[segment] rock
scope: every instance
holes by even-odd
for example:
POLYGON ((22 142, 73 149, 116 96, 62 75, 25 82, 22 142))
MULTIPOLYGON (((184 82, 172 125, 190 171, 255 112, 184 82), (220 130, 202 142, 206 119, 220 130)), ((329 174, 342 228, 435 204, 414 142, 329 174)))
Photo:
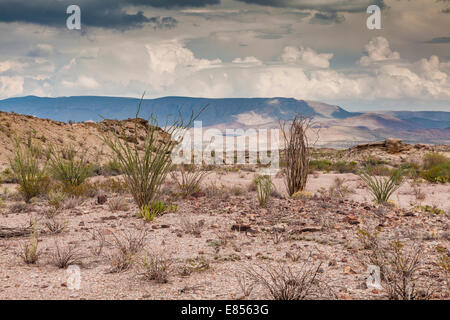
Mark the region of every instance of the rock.
POLYGON ((398 153, 404 150, 405 149, 405 145, 402 141, 401 139, 397 139, 389 138, 385 140, 385 147, 388 153, 398 153))
POLYGON ((101 205, 107 202, 107 195, 105 194, 101 194, 97 196, 97 202, 100 206, 101 205))
POLYGON ((251 227, 250 225, 240 224, 234 224, 233 226, 232 224, 231 230, 234 231, 244 232, 248 232, 252 231, 251 227))
POLYGON ((354 216, 352 215, 350 216, 346 216, 343 220, 343 221, 348 223, 352 225, 356 225, 360 223, 358 219, 354 216))

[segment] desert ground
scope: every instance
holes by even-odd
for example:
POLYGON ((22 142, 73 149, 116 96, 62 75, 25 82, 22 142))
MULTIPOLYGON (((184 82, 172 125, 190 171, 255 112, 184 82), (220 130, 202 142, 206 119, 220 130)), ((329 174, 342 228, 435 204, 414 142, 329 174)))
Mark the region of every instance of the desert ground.
MULTIPOLYGON (((0 299, 445 299, 449 299, 450 189, 448 174, 450 147, 445 145, 410 145, 394 139, 356 146, 346 150, 312 149, 306 189, 289 197, 285 184, 286 170, 281 160, 281 170, 272 177, 267 205, 260 205, 255 179, 263 165, 215 165, 196 168, 202 175, 193 192, 184 192, 180 186, 182 167, 175 167, 162 183, 154 216, 144 219, 120 171, 102 137, 103 133, 114 132, 120 141, 128 141, 142 151, 148 128, 144 120, 104 121, 97 123, 80 123, 70 124, 11 113, 0 113, 0 299), (42 189, 27 199, 11 166, 18 153, 13 141, 18 137, 39 165, 46 164, 57 152, 65 170, 78 161, 89 170, 89 176, 74 188, 65 188, 68 178, 49 173, 37 179, 42 189), (399 189, 383 204, 376 204, 367 186, 358 174, 362 166, 371 166, 375 176, 382 174, 385 178, 398 168, 407 168, 399 189), (375 264, 384 268, 378 282, 368 282, 370 268, 375 264), (399 289, 392 286, 404 280, 409 284, 399 289), (425 157, 431 154, 431 160, 429 169, 425 168, 425 157)), ((157 141, 164 143, 164 133, 157 128, 157 141)))
MULTIPOLYGON (((104 189, 100 192, 108 198, 105 203, 99 204, 98 195, 81 199, 67 199, 55 215, 46 199, 38 199, 27 205, 14 192, 15 184, 2 184, 3 200, 0 226, 13 230, 29 226, 35 219, 38 232, 39 260, 34 264, 25 264, 20 255, 29 235, 3 236, 0 240, 0 299, 273 299, 264 286, 252 282, 248 275, 251 270, 265 270, 271 266, 296 269, 317 267, 317 278, 326 285, 312 297, 319 299, 387 299, 384 289, 367 288, 366 281, 368 276, 365 258, 368 251, 358 235, 358 230, 379 227, 381 238, 385 240, 400 240, 408 250, 421 246, 423 269, 417 282, 423 286, 433 284, 432 299, 449 299, 449 293, 444 274, 437 265, 439 257, 435 247, 448 249, 450 245, 449 215, 450 211, 450 185, 423 183, 421 187, 426 199, 417 200, 409 183, 405 182, 392 198, 395 203, 389 206, 375 205, 359 177, 350 173, 343 174, 316 172, 309 176, 307 188, 311 193, 299 199, 291 199, 286 196, 282 174, 273 179, 276 189, 266 208, 260 208, 252 184, 255 168, 218 169, 212 170, 202 183, 202 191, 186 199, 172 197, 172 202, 178 206, 176 212, 167 213, 148 223, 136 217, 137 208, 130 195, 122 191, 112 192, 104 189), (124 271, 113 270, 118 247, 115 237, 119 240, 145 238, 133 264, 124 271), (67 270, 54 265, 57 246, 62 250, 72 248, 74 262, 81 267, 79 291, 69 287, 67 270), (147 257, 160 257, 168 262, 167 278, 162 281, 148 280, 143 272, 141 260, 147 257), (349 191, 342 197, 331 196, 322 191, 335 183, 337 177, 343 180, 349 191), (417 209, 418 202, 439 208, 442 212, 425 212, 417 209), (50 231, 51 222, 63 225, 62 230, 50 231)), ((163 187, 162 192, 168 200, 176 186, 171 176, 163 187)), ((122 177, 100 177, 89 178, 99 182, 122 177)))

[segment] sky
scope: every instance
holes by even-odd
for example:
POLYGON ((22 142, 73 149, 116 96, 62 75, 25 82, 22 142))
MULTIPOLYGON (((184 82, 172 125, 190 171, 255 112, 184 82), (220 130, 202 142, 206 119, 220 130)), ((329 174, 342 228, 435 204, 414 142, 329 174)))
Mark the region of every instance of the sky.
POLYGON ((170 96, 183 96, 217 98, 238 97, 287 97, 336 104, 350 111, 389 110, 450 110, 450 0, 122 0, 0 0, 0 99, 30 95, 49 97, 85 95, 140 97, 145 90, 147 98, 170 96), (73 3, 81 8, 81 30, 68 30, 66 8, 73 3), (369 30, 366 25, 368 5, 378 5, 381 10, 381 30, 369 30))

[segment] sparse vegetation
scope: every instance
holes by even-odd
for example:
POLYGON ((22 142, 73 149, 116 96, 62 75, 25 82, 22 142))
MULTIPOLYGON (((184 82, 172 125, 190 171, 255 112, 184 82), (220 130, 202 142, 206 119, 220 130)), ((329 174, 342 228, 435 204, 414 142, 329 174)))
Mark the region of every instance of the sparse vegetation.
POLYGON ((51 254, 51 263, 57 267, 62 269, 66 268, 70 265, 76 265, 81 263, 81 255, 78 250, 76 246, 72 245, 66 245, 62 246, 55 240, 54 246, 54 250, 51 254))
POLYGON ((26 242, 22 244, 22 248, 20 256, 26 264, 34 264, 37 262, 40 255, 40 252, 38 248, 38 239, 36 223, 34 221, 32 233, 31 231, 29 242, 26 242))
POLYGON ((50 151, 49 170, 53 177, 62 183, 65 191, 69 191, 80 186, 92 173, 92 167, 85 158, 86 150, 77 150, 69 145, 65 147, 59 148, 51 147, 50 151))
POLYGON ((265 207, 267 204, 269 200, 272 188, 273 188, 273 184, 270 176, 266 175, 262 175, 264 176, 256 176, 254 179, 254 183, 256 187, 258 202, 261 207, 265 207))
POLYGON ((247 269, 246 273, 254 282, 263 286, 267 291, 272 299, 277 300, 302 300, 318 298, 322 297, 323 293, 320 268, 321 270, 321 264, 313 265, 309 265, 307 260, 298 271, 288 266, 284 265, 273 266, 269 264, 265 266, 258 265, 247 269))
POLYGON ((35 157, 32 145, 22 145, 19 139, 15 141, 14 157, 10 161, 10 165, 19 185, 19 191, 23 196, 26 202, 28 202, 34 197, 48 192, 50 184, 50 180, 46 174, 46 166, 42 167, 39 163, 39 158, 35 157))
POLYGON ((110 262, 111 267, 109 271, 112 273, 122 272, 127 270, 133 265, 136 260, 136 257, 144 248, 146 241, 148 235, 146 229, 138 232, 124 232, 118 235, 113 234, 113 242, 108 244, 114 248, 114 252, 108 257, 110 262))
POLYGON ((432 286, 436 284, 423 278, 420 272, 424 269, 423 253, 423 247, 419 245, 415 245, 410 248, 405 247, 403 243, 397 240, 387 242, 380 240, 378 232, 372 234, 366 230, 360 230, 359 233, 365 248, 369 250, 366 263, 375 265, 380 267, 382 283, 388 295, 388 299, 399 300, 408 300, 429 299, 432 294, 432 286), (427 283, 427 288, 423 285, 427 283))
POLYGON ((170 139, 190 125, 195 118, 193 113, 188 121, 176 120, 170 125, 166 124, 164 133, 158 126, 158 123, 155 117, 151 114, 149 121, 144 124, 146 132, 142 135, 138 132, 138 124, 142 123, 138 117, 143 97, 139 104, 134 123, 134 130, 131 136, 127 134, 127 130, 121 126, 117 131, 104 133, 103 136, 104 143, 112 150, 121 172, 124 174, 124 180, 128 190, 132 195, 139 208, 146 206, 150 206, 159 192, 160 188, 171 168, 171 154, 176 144, 181 142, 182 136, 181 134, 178 140, 170 139), (121 139, 121 137, 128 137, 128 139, 121 139))
POLYGON ((163 284, 168 282, 170 269, 171 265, 171 260, 166 258, 162 255, 151 254, 151 255, 147 254, 143 259, 142 263, 142 267, 144 271, 143 274, 146 280, 150 280, 163 284))
POLYGON ((389 199, 394 192, 399 188, 402 182, 403 176, 403 171, 400 169, 395 170, 388 178, 375 176, 369 169, 364 170, 359 173, 360 178, 364 181, 369 188, 369 190, 373 197, 375 201, 379 204, 384 204, 388 203, 389 199))
POLYGON ((188 197, 196 193, 201 191, 201 183, 204 179, 211 172, 200 170, 194 165, 182 165, 179 170, 180 178, 177 177, 176 171, 172 171, 172 178, 177 184, 183 197, 188 197))

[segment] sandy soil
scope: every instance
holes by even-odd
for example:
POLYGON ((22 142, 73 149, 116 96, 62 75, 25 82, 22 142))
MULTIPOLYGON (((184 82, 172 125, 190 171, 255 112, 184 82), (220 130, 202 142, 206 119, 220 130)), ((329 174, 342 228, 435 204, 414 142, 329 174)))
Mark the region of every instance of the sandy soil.
MULTIPOLYGON (((17 201, 10 197, 3 200, 0 226, 14 228, 27 226, 31 218, 38 221, 40 258, 35 265, 26 265, 18 254, 28 237, 0 238, 0 299, 245 299, 237 278, 249 268, 284 265, 298 270, 306 260, 310 266, 320 266, 320 276, 332 290, 321 293, 321 298, 354 299, 386 299, 386 291, 366 289, 367 269, 363 257, 366 252, 357 235, 358 229, 367 226, 380 226, 382 239, 399 239, 409 248, 422 244, 425 270, 421 274, 425 283, 432 282, 439 286, 432 298, 448 299, 450 295, 442 273, 436 265, 436 246, 450 250, 449 216, 450 204, 450 185, 421 184, 422 191, 426 196, 422 204, 435 205, 447 212, 438 214, 412 209, 417 203, 407 182, 393 197, 398 207, 374 206, 366 189, 354 174, 320 174, 316 177, 310 175, 307 189, 315 193, 322 187, 327 189, 337 177, 343 178, 354 192, 344 199, 330 198, 326 196, 300 200, 272 198, 267 208, 259 208, 254 190, 248 192, 248 186, 253 178, 254 172, 239 171, 225 174, 215 172, 206 178, 203 185, 205 193, 192 198, 175 200, 179 211, 163 215, 148 223, 135 217, 136 208, 130 195, 109 193, 106 204, 98 205, 96 197, 86 199, 74 208, 61 210, 56 218, 68 225, 60 234, 50 234, 45 226, 46 216, 50 209, 46 201, 40 201, 27 206, 22 212, 13 213, 17 201), (128 270, 113 274, 108 256, 114 254, 113 236, 121 237, 145 229, 148 233, 143 251, 136 257, 136 263, 128 270), (55 241, 62 247, 73 245, 80 251, 81 285, 80 290, 71 290, 68 285, 68 272, 52 264, 52 254, 55 250, 55 241), (145 251, 165 257, 171 261, 168 283, 161 284, 144 279, 139 262, 145 251), (130 206, 127 211, 111 212, 108 203, 116 197, 123 197, 130 206), (100 255, 94 254, 100 243, 91 235, 97 231, 104 235, 106 242, 100 255), (186 223, 199 224, 199 234, 190 234, 186 223), (212 184, 225 186, 215 193, 209 192, 212 184), (241 186, 242 191, 232 191, 231 186, 241 186)), ((256 284, 248 298, 253 299, 270 298, 264 287, 256 284)), ((274 182, 279 192, 284 195, 283 178, 276 178, 274 182)), ((174 188, 169 183, 166 188, 174 188)))

